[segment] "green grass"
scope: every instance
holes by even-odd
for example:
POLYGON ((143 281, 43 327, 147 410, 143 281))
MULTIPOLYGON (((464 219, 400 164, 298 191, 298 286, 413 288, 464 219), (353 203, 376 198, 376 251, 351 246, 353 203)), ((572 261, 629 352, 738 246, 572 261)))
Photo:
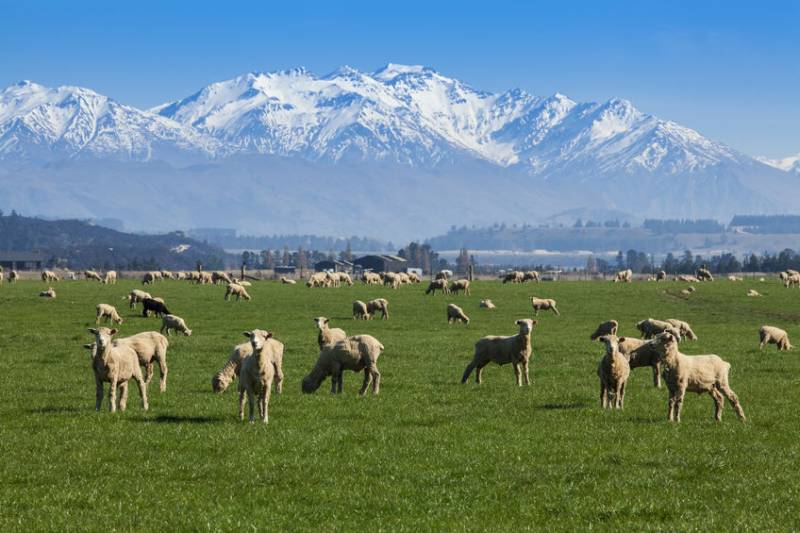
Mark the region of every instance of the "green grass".
POLYGON ((772 283, 703 283, 689 300, 678 296, 679 284, 546 283, 513 287, 495 282, 474 283, 472 297, 425 296, 420 285, 395 291, 369 287, 313 290, 264 282, 251 287, 252 302, 224 302, 224 288, 165 281, 152 288, 194 331, 193 337, 171 337, 168 392, 159 394, 156 375, 150 389, 150 411, 142 412, 137 389, 132 387, 126 413, 94 412, 94 379, 86 350, 96 302, 113 303, 124 314, 123 335, 159 328, 161 321, 134 316, 120 299, 135 283, 122 280, 116 287, 77 281, 58 283, 54 302, 36 297, 43 283, 25 282, 0 287, 0 530, 267 530, 496 530, 525 529, 795 530, 800 527, 800 414, 800 354, 758 350, 758 329, 764 322, 784 328, 800 342, 800 293, 772 283), (597 363, 604 349, 587 338, 599 321, 616 318, 623 334, 634 334, 633 321, 648 317, 685 319, 701 339, 681 345, 686 353, 717 353, 732 364, 731 382, 750 420, 742 425, 727 404, 722 423, 713 423, 711 397, 687 395, 681 424, 666 423, 666 390, 652 388, 650 369, 633 370, 623 412, 603 412, 598 405, 597 363), (211 393, 210 379, 248 328, 270 329, 286 346, 284 395, 272 395, 268 426, 238 421, 235 385, 221 396, 211 393), (357 397, 361 374, 346 373, 344 395, 331 397, 327 380, 315 395, 301 395, 299 382, 317 358, 316 333, 311 317, 329 315, 333 327, 376 336, 386 347, 379 361, 383 381, 379 397, 357 397), (530 388, 516 388, 511 367, 487 366, 482 386, 458 384, 476 339, 487 334, 514 334, 516 319, 531 316, 528 295, 557 298, 562 316, 541 313, 534 335, 530 388), (388 297, 391 321, 350 321, 351 300, 388 297), (445 306, 457 301, 472 319, 470 326, 446 325, 445 306), (499 308, 490 311, 477 308, 480 298, 491 297, 499 308), (744 296, 750 285, 766 296, 759 299, 744 296))

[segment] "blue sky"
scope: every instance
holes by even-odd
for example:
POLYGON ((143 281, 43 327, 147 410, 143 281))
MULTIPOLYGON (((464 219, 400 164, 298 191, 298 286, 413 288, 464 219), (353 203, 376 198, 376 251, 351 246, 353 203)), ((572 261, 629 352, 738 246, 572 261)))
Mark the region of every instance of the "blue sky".
POLYGON ((679 122, 752 155, 785 156, 800 152, 800 2, 607 1, 563 2, 460 1, 281 2, 71 1, 0 0, 0 87, 27 78, 46 85, 83 85, 129 104, 145 107, 186 96, 204 85, 250 71, 274 70, 302 66, 323 75, 344 64, 370 72, 389 62, 427 65, 480 89, 496 91, 517 87, 542 96, 559 91, 579 101, 607 99, 616 96, 630 99, 639 109, 679 122))

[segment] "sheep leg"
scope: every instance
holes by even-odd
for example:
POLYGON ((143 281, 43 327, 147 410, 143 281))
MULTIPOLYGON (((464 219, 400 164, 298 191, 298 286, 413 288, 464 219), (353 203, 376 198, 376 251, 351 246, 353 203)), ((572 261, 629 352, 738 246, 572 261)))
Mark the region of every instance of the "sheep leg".
POLYGON ((742 408, 737 395, 726 383, 720 386, 722 392, 732 406, 741 421, 745 421, 746 419, 745 415, 742 408))
POLYGON ((601 380, 600 389, 600 401, 601 409, 605 409, 607 407, 608 399, 608 395, 607 390, 605 386, 601 380))
POLYGON ((681 415, 682 407, 685 396, 685 388, 681 388, 678 392, 675 401, 675 421, 680 423, 681 419, 681 415))
POLYGON ((158 359, 160 374, 160 381, 159 388, 162 393, 166 391, 166 385, 167 379, 168 369, 165 358, 163 356, 158 359))
POLYGON ((525 385, 530 385, 529 372, 529 361, 525 359, 522 363, 524 374, 524 379, 525 385))
POLYGON ((487 362, 479 363, 476 367, 476 384, 480 385, 482 382, 482 374, 483 368, 487 365, 489 361, 485 361, 487 362))
POLYGON ((331 373, 331 394, 336 394, 337 376, 335 373, 331 373))
POLYGON ((660 365, 657 363, 652 366, 653 376, 653 382, 655 387, 657 388, 661 388, 661 378, 660 365))
POLYGON ((715 421, 720 422, 722 418, 722 413, 724 406, 724 398, 721 392, 716 388, 712 388, 709 392, 713 399, 715 408, 714 413, 715 421))
POLYGON ((514 372, 517 385, 521 387, 522 385, 522 381, 520 363, 516 361, 515 360, 512 364, 514 372))
POLYGON ((148 411, 149 405, 147 395, 147 385, 141 375, 137 376, 134 376, 138 386, 141 399, 142 405, 143 410, 148 411))
POLYGON ((254 392, 252 387, 247 387, 247 398, 248 404, 249 420, 250 424, 254 422, 254 412, 255 408, 254 401, 254 392))
POLYGON ((554 306, 553 305, 552 309, 554 313, 558 316, 560 316, 560 314, 556 307, 554 306))
POLYGON ((282 366, 273 363, 275 374, 274 381, 275 385, 275 389, 277 394, 282 394, 282 390, 284 375, 282 370, 282 366))
POLYGON ((145 364, 145 373, 144 380, 145 378, 145 383, 149 385, 150 382, 152 378, 154 372, 153 368, 153 364, 152 360, 151 360, 146 363, 145 364))
POLYGON ((381 374, 377 368, 374 364, 371 368, 372 380, 372 389, 373 395, 379 394, 381 374))
POLYGON ((128 382, 122 382, 119 386, 120 390, 119 405, 119 411, 124 412, 127 406, 128 388, 128 382))
POLYGON ((338 372, 337 389, 337 393, 340 394, 343 392, 343 370, 340 369, 338 372))
POLYGON ((361 387, 359 391, 359 395, 362 396, 364 395, 370 383, 371 379, 370 367, 364 367, 364 379, 361 387))
POLYGON ((477 365, 474 359, 473 361, 468 364, 462 376, 461 383, 464 384, 466 383, 469 377, 469 376, 472 372, 477 366, 477 365))
POLYGON ((115 375, 111 380, 109 395, 109 404, 110 412, 116 412, 116 405, 117 397, 116 399, 117 385, 117 379, 115 375))
POLYGON ((103 382, 95 375, 96 385, 96 411, 99 411, 101 408, 103 393, 103 382))
POLYGON ((624 409, 624 400, 625 396, 626 382, 623 382, 620 387, 619 400, 620 398, 620 409, 624 409))
POLYGON ((262 423, 267 424, 269 419, 268 410, 270 397, 271 393, 272 385, 271 381, 267 383, 266 382, 262 396, 262 406, 263 404, 262 413, 262 423))
POLYGON ((668 421, 672 422, 673 420, 674 422, 675 402, 676 400, 674 395, 673 395, 672 391, 670 391, 670 395, 668 401, 668 421))
POLYGON ((245 395, 245 391, 243 387, 239 387, 239 415, 240 421, 244 421, 244 413, 245 395))

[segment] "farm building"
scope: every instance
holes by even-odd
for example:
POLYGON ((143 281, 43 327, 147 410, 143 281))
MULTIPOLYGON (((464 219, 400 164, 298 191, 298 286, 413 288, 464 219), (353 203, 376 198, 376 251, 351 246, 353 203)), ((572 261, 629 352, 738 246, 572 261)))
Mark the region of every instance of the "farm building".
POLYGON ((0 251, 0 265, 4 268, 20 270, 40 270, 44 262, 44 256, 38 252, 20 251, 0 251))
POLYGON ((274 267, 274 273, 277 274, 295 274, 296 270, 296 266, 280 265, 274 267))
POLYGON ((353 271, 353 263, 347 261, 332 259, 320 261, 314 265, 315 271, 320 272, 324 271, 339 272, 346 272, 348 273, 353 271))
POLYGON ((365 255, 354 260, 354 265, 364 270, 370 270, 376 272, 403 272, 407 266, 407 261, 399 256, 391 255, 365 255))

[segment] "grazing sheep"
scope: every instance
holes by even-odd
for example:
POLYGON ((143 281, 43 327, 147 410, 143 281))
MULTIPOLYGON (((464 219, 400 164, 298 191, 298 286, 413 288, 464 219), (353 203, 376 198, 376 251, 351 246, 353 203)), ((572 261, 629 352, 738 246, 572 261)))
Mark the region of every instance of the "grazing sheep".
POLYGON ((232 296, 235 296, 238 302, 242 298, 248 301, 252 299, 244 287, 238 284, 231 283, 227 285, 226 292, 224 298, 227 302, 232 296))
POLYGON ((102 303, 96 305, 96 324, 99 324, 101 319, 110 320, 118 324, 122 324, 123 320, 119 314, 114 306, 107 304, 102 303))
POLYGON ((479 307, 489 309, 495 309, 496 307, 490 299, 485 299, 480 301, 479 307))
POLYGON ((171 314, 167 314, 162 316, 162 325, 160 331, 162 334, 166 332, 169 337, 172 331, 181 332, 186 336, 191 336, 192 330, 188 328, 183 318, 171 314))
POLYGON ((531 319, 520 319, 515 322, 519 327, 519 333, 512 336, 486 336, 476 342, 472 361, 468 364, 462 376, 461 383, 466 383, 471 373, 475 370, 476 383, 481 385, 482 370, 489 362, 494 362, 500 365, 511 363, 515 373, 517 385, 522 386, 523 375, 526 386, 530 384, 528 368, 529 368, 529 360, 532 353, 531 342, 531 335, 533 328, 538 322, 531 319))
POLYGON ((187 278, 187 273, 182 271, 178 271, 180 272, 176 272, 174 278, 177 280, 186 280, 187 278))
POLYGON ((696 273, 696 278, 700 281, 714 281, 713 275, 711 273, 708 269, 704 267, 700 267, 696 273))
POLYGON ((400 276, 397 274, 392 272, 388 272, 383 274, 383 281, 384 285, 389 286, 393 289, 398 289, 402 283, 400 276))
POLYGON ((353 281, 349 274, 348 274, 344 272, 337 272, 339 273, 334 273, 335 278, 336 276, 337 281, 340 285, 344 283, 348 285, 348 286, 352 286, 353 285, 353 281))
POLYGON ((417 273, 413 272, 409 272, 407 273, 410 283, 418 284, 422 282, 421 278, 417 273))
POLYGON ((293 279, 289 279, 285 277, 281 277, 280 280, 282 284, 286 284, 295 285, 296 283, 297 282, 293 279))
POLYGON ((156 281, 156 277, 154 273, 152 272, 148 272, 143 275, 142 282, 143 285, 147 285, 152 284, 156 281))
POLYGON ((10 272, 9 277, 9 282, 11 283, 15 283, 19 280, 20 276, 18 272, 16 270, 12 269, 10 272))
POLYGON ((86 280, 92 280, 97 281, 102 283, 103 280, 101 276, 96 271, 90 270, 85 270, 84 272, 84 276, 86 280))
POLYGON ((674 326, 668 322, 649 318, 636 323, 635 326, 640 332, 643 339, 649 339, 654 337, 658 334, 668 329, 674 328, 674 326))
POLYGON ((654 348, 655 340, 643 340, 631 337, 620 337, 618 340, 618 348, 620 352, 628 361, 630 369, 642 367, 652 367, 653 383, 656 388, 661 388, 661 381, 660 364, 657 353, 654 348))
POLYGON ((173 274, 171 271, 161 270, 160 273, 163 279, 173 279, 173 274))
POLYGON ((436 290, 441 290, 446 296, 450 292, 448 287, 447 280, 442 279, 438 279, 430 282, 428 287, 425 292, 425 294, 431 294, 435 296, 436 290))
POLYGON ((503 284, 510 282, 513 283, 522 283, 525 277, 524 273, 519 271, 513 271, 506 274, 503 278, 503 284))
POLYGON ((787 288, 796 287, 800 288, 800 273, 790 273, 787 277, 784 282, 784 286, 787 288))
POLYGON ((233 282, 231 278, 226 272, 220 271, 215 271, 211 273, 211 279, 213 284, 225 283, 229 284, 233 282))
POLYGON ((107 284, 116 284, 117 280, 117 272, 112 270, 107 272, 106 273, 106 274, 102 282, 102 283, 107 284))
POLYGON ((729 373, 731 365, 715 354, 686 356, 678 351, 678 338, 668 331, 657 335, 654 347, 658 354, 663 370, 663 376, 669 391, 668 420, 679 422, 684 398, 686 392, 709 393, 715 401, 715 420, 721 421, 724 398, 728 399, 741 421, 745 421, 745 415, 736 394, 729 386, 729 373))
POLYGON ((315 287, 326 287, 330 286, 330 280, 325 272, 318 272, 311 275, 307 281, 306 286, 310 288, 315 287))
POLYGON ((213 283, 212 276, 210 272, 199 272, 198 275, 196 282, 199 284, 211 284, 213 283))
POLYGON ((246 342, 235 346, 225 364, 212 378, 212 390, 216 393, 221 393, 225 391, 233 380, 239 376, 242 361, 246 358, 252 355, 252 346, 250 342, 246 342))
POLYGON ((388 320, 389 316, 388 309, 388 300, 381 298, 369 300, 366 305, 368 314, 373 315, 379 311, 382 313, 381 320, 388 320))
POLYGON ((790 350, 792 349, 787 332, 777 327, 764 325, 759 329, 760 343, 759 349, 762 350, 766 344, 776 344, 778 351, 790 350))
POLYGON ((537 271, 527 271, 529 272, 525 272, 523 278, 523 282, 534 281, 538 283, 541 281, 540 278, 540 273, 537 271))
POLYGON ((656 277, 656 281, 658 282, 667 280, 667 273, 663 270, 662 270, 657 273, 656 277))
POLYGON ((618 328, 619 323, 615 320, 611 320, 600 323, 594 333, 591 334, 590 339, 593 341, 603 336, 608 335, 616 335, 618 328))
POLYGON ((364 370, 364 380, 358 395, 364 395, 371 381, 373 395, 379 394, 380 382, 380 373, 377 366, 377 361, 384 347, 377 339, 369 335, 356 335, 322 347, 317 362, 310 372, 303 379, 301 385, 302 392, 307 394, 315 392, 320 386, 327 376, 331 375, 331 394, 342 393, 343 389, 343 370, 351 370, 357 372, 364 370))
POLYGON ((411 282, 410 278, 408 274, 403 272, 399 272, 401 273, 397 273, 397 275, 399 279, 401 284, 410 284, 411 282))
POLYGON ((633 274, 631 269, 628 269, 617 272, 615 275, 614 282, 624 282, 628 283, 632 282, 633 274))
POLYGON ((347 338, 345 331, 339 328, 329 328, 329 319, 321 316, 313 319, 315 322, 319 331, 317 340, 321 349, 325 345, 334 343, 347 338))
POLYGON ((371 318, 367 308, 367 304, 364 302, 359 300, 355 300, 352 305, 353 313, 353 319, 361 319, 368 320, 371 318))
POLYGON ((95 343, 83 345, 92 352, 92 367, 95 375, 96 387, 96 410, 100 410, 102 402, 104 382, 110 382, 109 399, 109 408, 112 413, 117 410, 117 388, 120 387, 119 410, 125 411, 127 402, 128 388, 128 381, 132 379, 137 382, 144 410, 148 409, 148 403, 146 385, 142 376, 136 352, 129 346, 115 342, 111 339, 119 330, 102 327, 87 330, 95 336, 95 343))
POLYGON ((441 280, 448 281, 450 277, 452 277, 453 273, 449 270, 442 270, 438 272, 437 273, 434 277, 435 280, 441 280))
POLYGON ((254 399, 258 397, 260 418, 263 423, 268 423, 268 408, 273 380, 276 384, 276 391, 280 394, 282 390, 283 373, 281 372, 284 344, 274 339, 272 332, 256 329, 242 334, 250 339, 252 355, 241 360, 238 386, 239 394, 239 414, 240 420, 244 420, 244 406, 246 393, 249 406, 249 422, 254 423, 254 399))
POLYGON ((551 310, 557 315, 561 315, 557 309, 555 299, 542 299, 532 296, 530 300, 536 316, 538 316, 539 310, 551 310))
POLYGON ((39 296, 42 297, 54 299, 56 298, 56 293, 53 287, 49 287, 46 291, 39 292, 39 296))
POLYGON ((193 282, 198 282, 200 277, 200 273, 195 271, 191 271, 186 273, 186 275, 185 279, 190 282, 195 281, 193 282))
POLYGON ((600 403, 602 409, 623 409, 626 383, 630 374, 630 367, 628 361, 620 352, 616 335, 600 335, 599 340, 605 344, 606 353, 603 359, 599 362, 597 372, 600 379, 600 403), (610 398, 613 394, 613 404, 610 398))
POLYGON ((369 272, 365 271, 362 275, 361 279, 364 284, 369 285, 379 285, 383 283, 381 276, 378 274, 373 272, 369 272))
POLYGON ((158 298, 144 298, 142 301, 143 306, 142 317, 149 317, 151 312, 158 316, 162 316, 170 314, 170 313, 162 299, 158 298))
POLYGON ((747 292, 747 296, 750 297, 760 297, 761 295, 760 293, 753 289, 749 289, 747 292))
POLYGON ((123 299, 127 298, 130 302, 130 308, 135 310, 136 303, 148 298, 152 300, 152 296, 148 293, 137 289, 133 289, 128 296, 123 298, 123 299))
POLYGON ((466 325, 468 325, 470 321, 469 317, 464 313, 463 309, 455 304, 448 304, 447 309, 447 320, 449 325, 455 322, 462 322, 466 325))
POLYGON ((41 274, 41 278, 43 282, 47 283, 60 281, 59 275, 58 277, 55 273, 55 272, 48 270, 44 270, 41 274))
POLYGON ((461 280, 456 280, 451 283, 449 289, 452 294, 457 294, 461 292, 468 296, 470 295, 470 281, 465 279, 459 279, 461 280))
POLYGON ((671 325, 678 330, 679 334, 679 340, 689 339, 694 341, 699 339, 693 331, 689 324, 687 322, 676 319, 667 319, 664 321, 671 325))

